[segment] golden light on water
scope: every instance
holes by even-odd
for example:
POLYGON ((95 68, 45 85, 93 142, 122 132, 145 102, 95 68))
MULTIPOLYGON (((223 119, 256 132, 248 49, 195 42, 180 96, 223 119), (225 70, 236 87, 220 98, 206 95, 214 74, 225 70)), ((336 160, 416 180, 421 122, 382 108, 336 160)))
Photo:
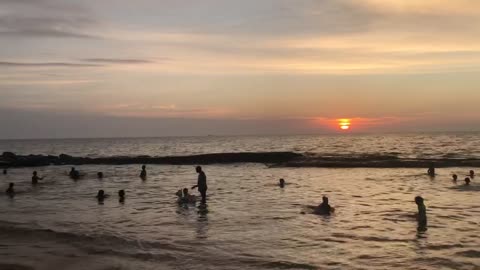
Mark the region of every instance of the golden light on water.
POLYGON ((345 130, 349 130, 351 125, 351 120, 349 119, 338 119, 338 122, 340 129, 345 130))

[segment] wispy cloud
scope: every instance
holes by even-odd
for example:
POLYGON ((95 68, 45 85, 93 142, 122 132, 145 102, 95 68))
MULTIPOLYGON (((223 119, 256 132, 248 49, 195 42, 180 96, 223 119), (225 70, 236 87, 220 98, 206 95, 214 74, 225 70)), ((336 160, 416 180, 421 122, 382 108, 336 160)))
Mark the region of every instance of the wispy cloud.
POLYGON ((99 63, 114 64, 148 64, 155 63, 155 61, 142 59, 135 59, 131 58, 129 59, 109 58, 89 58, 85 59, 81 59, 84 61, 89 62, 99 63))
POLYGON ((0 61, 0 67, 97 67, 101 65, 95 64, 84 63, 62 62, 16 62, 0 61))

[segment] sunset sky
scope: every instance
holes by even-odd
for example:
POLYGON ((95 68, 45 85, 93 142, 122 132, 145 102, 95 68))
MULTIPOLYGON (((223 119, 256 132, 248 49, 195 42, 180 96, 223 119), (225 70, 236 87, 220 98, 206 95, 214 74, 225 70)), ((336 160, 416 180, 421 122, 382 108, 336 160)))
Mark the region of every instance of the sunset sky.
POLYGON ((338 132, 467 131, 480 130, 480 0, 292 0, 192 1, 172 0, 84 0, 80 1, 56 0, 0 0, 0 138, 148 136, 227 134, 293 134, 338 132), (352 121, 349 130, 340 131, 337 118, 352 121))

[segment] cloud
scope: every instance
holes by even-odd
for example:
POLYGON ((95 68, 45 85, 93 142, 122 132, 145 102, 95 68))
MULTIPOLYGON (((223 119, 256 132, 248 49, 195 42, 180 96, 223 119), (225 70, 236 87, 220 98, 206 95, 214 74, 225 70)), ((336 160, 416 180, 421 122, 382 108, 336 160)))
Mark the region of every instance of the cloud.
POLYGON ((0 61, 0 67, 97 67, 101 65, 95 64, 80 63, 60 62, 14 62, 0 61))
POLYGON ((142 59, 132 59, 134 58, 128 59, 108 58, 89 58, 85 59, 81 59, 84 61, 89 62, 99 63, 114 64, 146 64, 155 63, 154 61, 142 59))

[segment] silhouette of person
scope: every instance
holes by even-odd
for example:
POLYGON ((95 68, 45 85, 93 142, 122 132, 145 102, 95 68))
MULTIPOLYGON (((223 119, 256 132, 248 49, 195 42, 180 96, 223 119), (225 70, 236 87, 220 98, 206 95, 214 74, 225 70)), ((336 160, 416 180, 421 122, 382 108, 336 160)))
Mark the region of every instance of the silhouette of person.
POLYGON ((452 175, 452 180, 455 182, 457 182, 458 176, 455 174, 452 175))
POLYGON ((475 177, 475 173, 474 170, 470 170, 469 173, 470 178, 474 178, 475 177))
POLYGON ((99 179, 103 179, 103 175, 104 177, 103 172, 97 172, 97 178, 99 179))
POLYGON ((72 167, 70 172, 69 175, 72 179, 76 180, 79 179, 80 175, 79 171, 76 170, 75 167, 72 167))
POLYGON ((208 188, 207 185, 207 179, 206 175, 202 169, 201 165, 196 167, 196 172, 198 173, 198 177, 197 184, 192 187, 192 189, 197 188, 200 193, 202 198, 201 203, 204 204, 206 203, 206 192, 208 188))
POLYGON ((43 178, 44 177, 39 177, 36 170, 35 172, 34 170, 32 178, 32 184, 34 185, 38 183, 38 180, 42 180, 43 178))
POLYGON ((119 201, 120 203, 124 203, 125 199, 125 192, 123 189, 118 191, 119 201))
POLYGON ((328 197, 324 196, 322 198, 322 203, 318 206, 315 208, 314 213, 320 215, 330 215, 332 211, 332 207, 329 205, 329 201, 328 197))
POLYGON ((187 203, 195 203, 196 201, 196 196, 189 194, 188 188, 184 188, 183 191, 183 200, 187 203))
POLYGON ((463 180, 465 181, 465 185, 470 185, 470 181, 471 181, 469 177, 467 177, 463 180))
POLYGON ((109 196, 105 194, 104 190, 99 190, 96 197, 99 202, 103 202, 104 199, 108 197, 109 196))
POLYGON ((430 165, 427 172, 429 176, 434 177, 435 175, 435 168, 433 163, 430 163, 430 165))
POLYGON ((7 169, 3 169, 3 174, 6 175, 7 173, 7 169))
POLYGON ((416 196, 415 199, 415 203, 417 204, 418 208, 418 214, 417 218, 418 224, 418 230, 425 230, 427 226, 427 222, 426 207, 424 203, 424 199, 420 196, 416 196))
POLYGON ((280 188, 284 188, 285 184, 285 180, 282 178, 280 179, 279 180, 279 184, 280 188))
POLYGON ((5 192, 8 196, 13 197, 15 194, 14 187, 14 183, 9 183, 9 186, 5 192))
POLYGON ((140 174, 140 178, 143 180, 146 180, 147 176, 146 165, 142 165, 142 169, 140 174))

